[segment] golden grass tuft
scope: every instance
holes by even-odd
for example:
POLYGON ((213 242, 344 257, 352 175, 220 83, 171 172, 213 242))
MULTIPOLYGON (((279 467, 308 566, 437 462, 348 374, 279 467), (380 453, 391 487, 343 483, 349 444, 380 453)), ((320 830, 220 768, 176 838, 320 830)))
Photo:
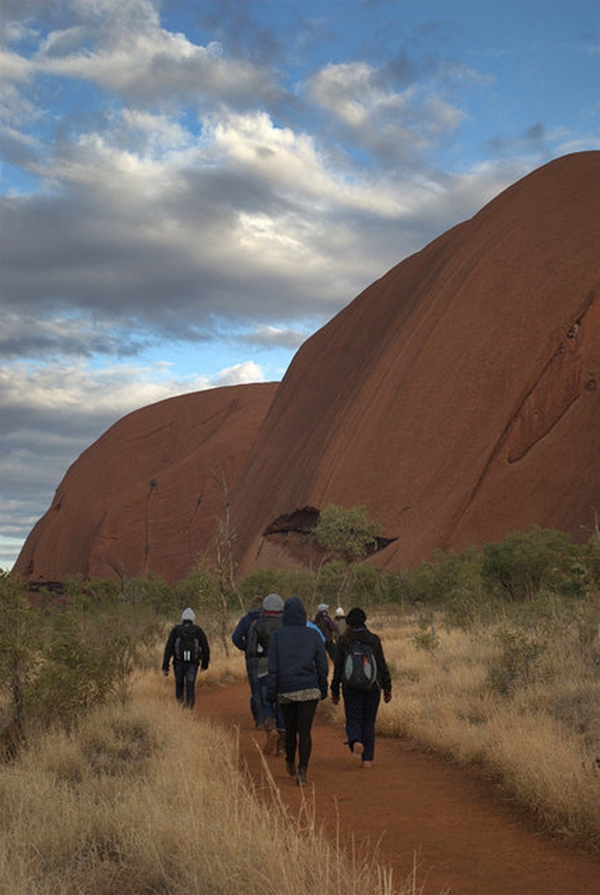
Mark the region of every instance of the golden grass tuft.
POLYGON ((243 892, 265 895, 336 895, 397 895, 416 891, 414 880, 395 889, 390 872, 358 855, 353 861, 322 837, 308 811, 292 819, 274 794, 268 806, 258 797, 248 779, 239 772, 237 746, 230 733, 177 707, 148 674, 136 677, 130 705, 105 707, 89 715, 74 732, 52 732, 41 737, 13 763, 4 767, 0 782, 0 892, 12 895, 134 895, 143 893, 233 895, 243 892))

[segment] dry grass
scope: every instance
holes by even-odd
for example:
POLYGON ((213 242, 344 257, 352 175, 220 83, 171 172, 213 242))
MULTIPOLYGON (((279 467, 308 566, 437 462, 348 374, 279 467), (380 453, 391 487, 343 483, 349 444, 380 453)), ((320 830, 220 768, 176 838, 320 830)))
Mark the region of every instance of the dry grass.
POLYGON ((481 763, 490 768, 509 796, 532 811, 546 830, 578 841, 594 851, 600 850, 600 769, 595 761, 600 754, 600 678, 598 674, 597 635, 583 642, 578 626, 560 625, 535 640, 536 650, 520 641, 505 622, 466 631, 435 628, 436 644, 424 638, 415 619, 400 621, 392 627, 389 619, 373 619, 372 628, 381 635, 394 682, 394 701, 381 709, 378 718, 379 735, 408 737, 461 763, 481 763), (501 686, 509 668, 511 684, 504 692, 501 686))
POLYGON ((259 893, 263 895, 336 895, 406 895, 417 892, 414 880, 396 888, 387 870, 358 857, 354 861, 320 836, 313 817, 305 810, 299 818, 290 818, 274 793, 271 806, 265 805, 239 770, 237 748, 229 732, 178 709, 166 687, 157 689, 155 675, 144 674, 135 683, 129 707, 107 707, 88 716, 71 736, 60 732, 44 735, 14 763, 4 766, 0 780, 0 892, 4 895, 133 895, 144 893, 230 895, 259 893))

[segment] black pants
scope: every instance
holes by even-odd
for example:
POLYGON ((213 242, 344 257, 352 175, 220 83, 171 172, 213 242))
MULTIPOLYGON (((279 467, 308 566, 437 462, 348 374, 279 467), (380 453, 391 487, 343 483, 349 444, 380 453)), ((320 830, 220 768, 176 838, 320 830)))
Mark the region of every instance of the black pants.
POLYGON ((318 700, 309 700, 311 701, 282 703, 281 709, 285 725, 285 744, 286 760, 295 763, 296 750, 298 747, 298 767, 307 768, 309 762, 312 746, 311 729, 318 702, 318 700))

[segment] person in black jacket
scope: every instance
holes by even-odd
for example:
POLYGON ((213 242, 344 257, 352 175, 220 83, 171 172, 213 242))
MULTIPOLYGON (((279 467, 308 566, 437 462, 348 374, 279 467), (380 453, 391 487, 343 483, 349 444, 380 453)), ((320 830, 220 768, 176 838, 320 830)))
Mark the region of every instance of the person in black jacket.
POLYGON ((191 608, 186 608, 182 614, 180 624, 173 627, 169 634, 165 647, 162 668, 164 675, 168 677, 170 660, 173 659, 173 667, 175 682, 175 693, 177 701, 186 708, 193 709, 195 702, 195 683, 199 667, 205 670, 209 667, 210 651, 208 640, 202 628, 195 624, 195 614, 191 608))
POLYGON ((391 700, 392 692, 391 679, 379 637, 366 628, 366 613, 359 607, 351 609, 346 618, 346 631, 338 642, 331 685, 332 701, 336 706, 339 702, 341 688, 345 711, 347 743, 352 753, 361 758, 361 766, 366 768, 371 766, 374 758, 375 736, 375 723, 382 691, 386 704, 391 700), (355 689, 343 681, 344 664, 353 644, 357 641, 371 646, 377 669, 376 677, 370 689, 366 690, 355 689))
POLYGON ((259 596, 254 596, 249 611, 239 620, 231 636, 232 641, 237 648, 244 653, 245 657, 247 677, 250 689, 250 710, 256 727, 261 729, 263 725, 258 680, 258 657, 249 655, 248 648, 248 635, 253 622, 258 620, 261 616, 263 599, 259 596))
POLYGON ((285 750, 287 771, 291 776, 296 777, 298 785, 306 784, 306 774, 312 748, 311 728, 318 701, 327 697, 328 660, 323 639, 318 631, 308 626, 305 607, 298 597, 290 597, 283 606, 282 626, 273 631, 270 638, 268 656, 267 699, 280 705, 285 725, 285 750), (298 751, 298 768, 296 769, 296 751, 298 751))
POLYGON ((280 754, 283 748, 285 727, 280 707, 267 699, 267 684, 269 645, 272 634, 282 623, 283 600, 278 594, 272 593, 263 599, 261 616, 252 623, 248 635, 247 651, 249 656, 257 661, 257 681, 262 725, 266 734, 266 741, 263 750, 264 754, 280 754))

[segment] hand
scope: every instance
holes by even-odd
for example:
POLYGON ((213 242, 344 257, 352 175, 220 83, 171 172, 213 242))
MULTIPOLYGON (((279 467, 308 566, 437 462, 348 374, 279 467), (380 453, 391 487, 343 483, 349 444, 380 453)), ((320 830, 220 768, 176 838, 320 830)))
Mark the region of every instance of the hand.
POLYGON ((168 669, 163 669, 163 673, 165 677, 167 677, 169 673, 168 669))
POLYGON ((384 700, 385 704, 390 702, 392 698, 392 694, 391 690, 387 690, 385 691, 384 692, 384 700))
POLYGON ((332 698, 332 703, 337 706, 339 703, 339 696, 333 696, 332 694, 331 700, 332 698))

